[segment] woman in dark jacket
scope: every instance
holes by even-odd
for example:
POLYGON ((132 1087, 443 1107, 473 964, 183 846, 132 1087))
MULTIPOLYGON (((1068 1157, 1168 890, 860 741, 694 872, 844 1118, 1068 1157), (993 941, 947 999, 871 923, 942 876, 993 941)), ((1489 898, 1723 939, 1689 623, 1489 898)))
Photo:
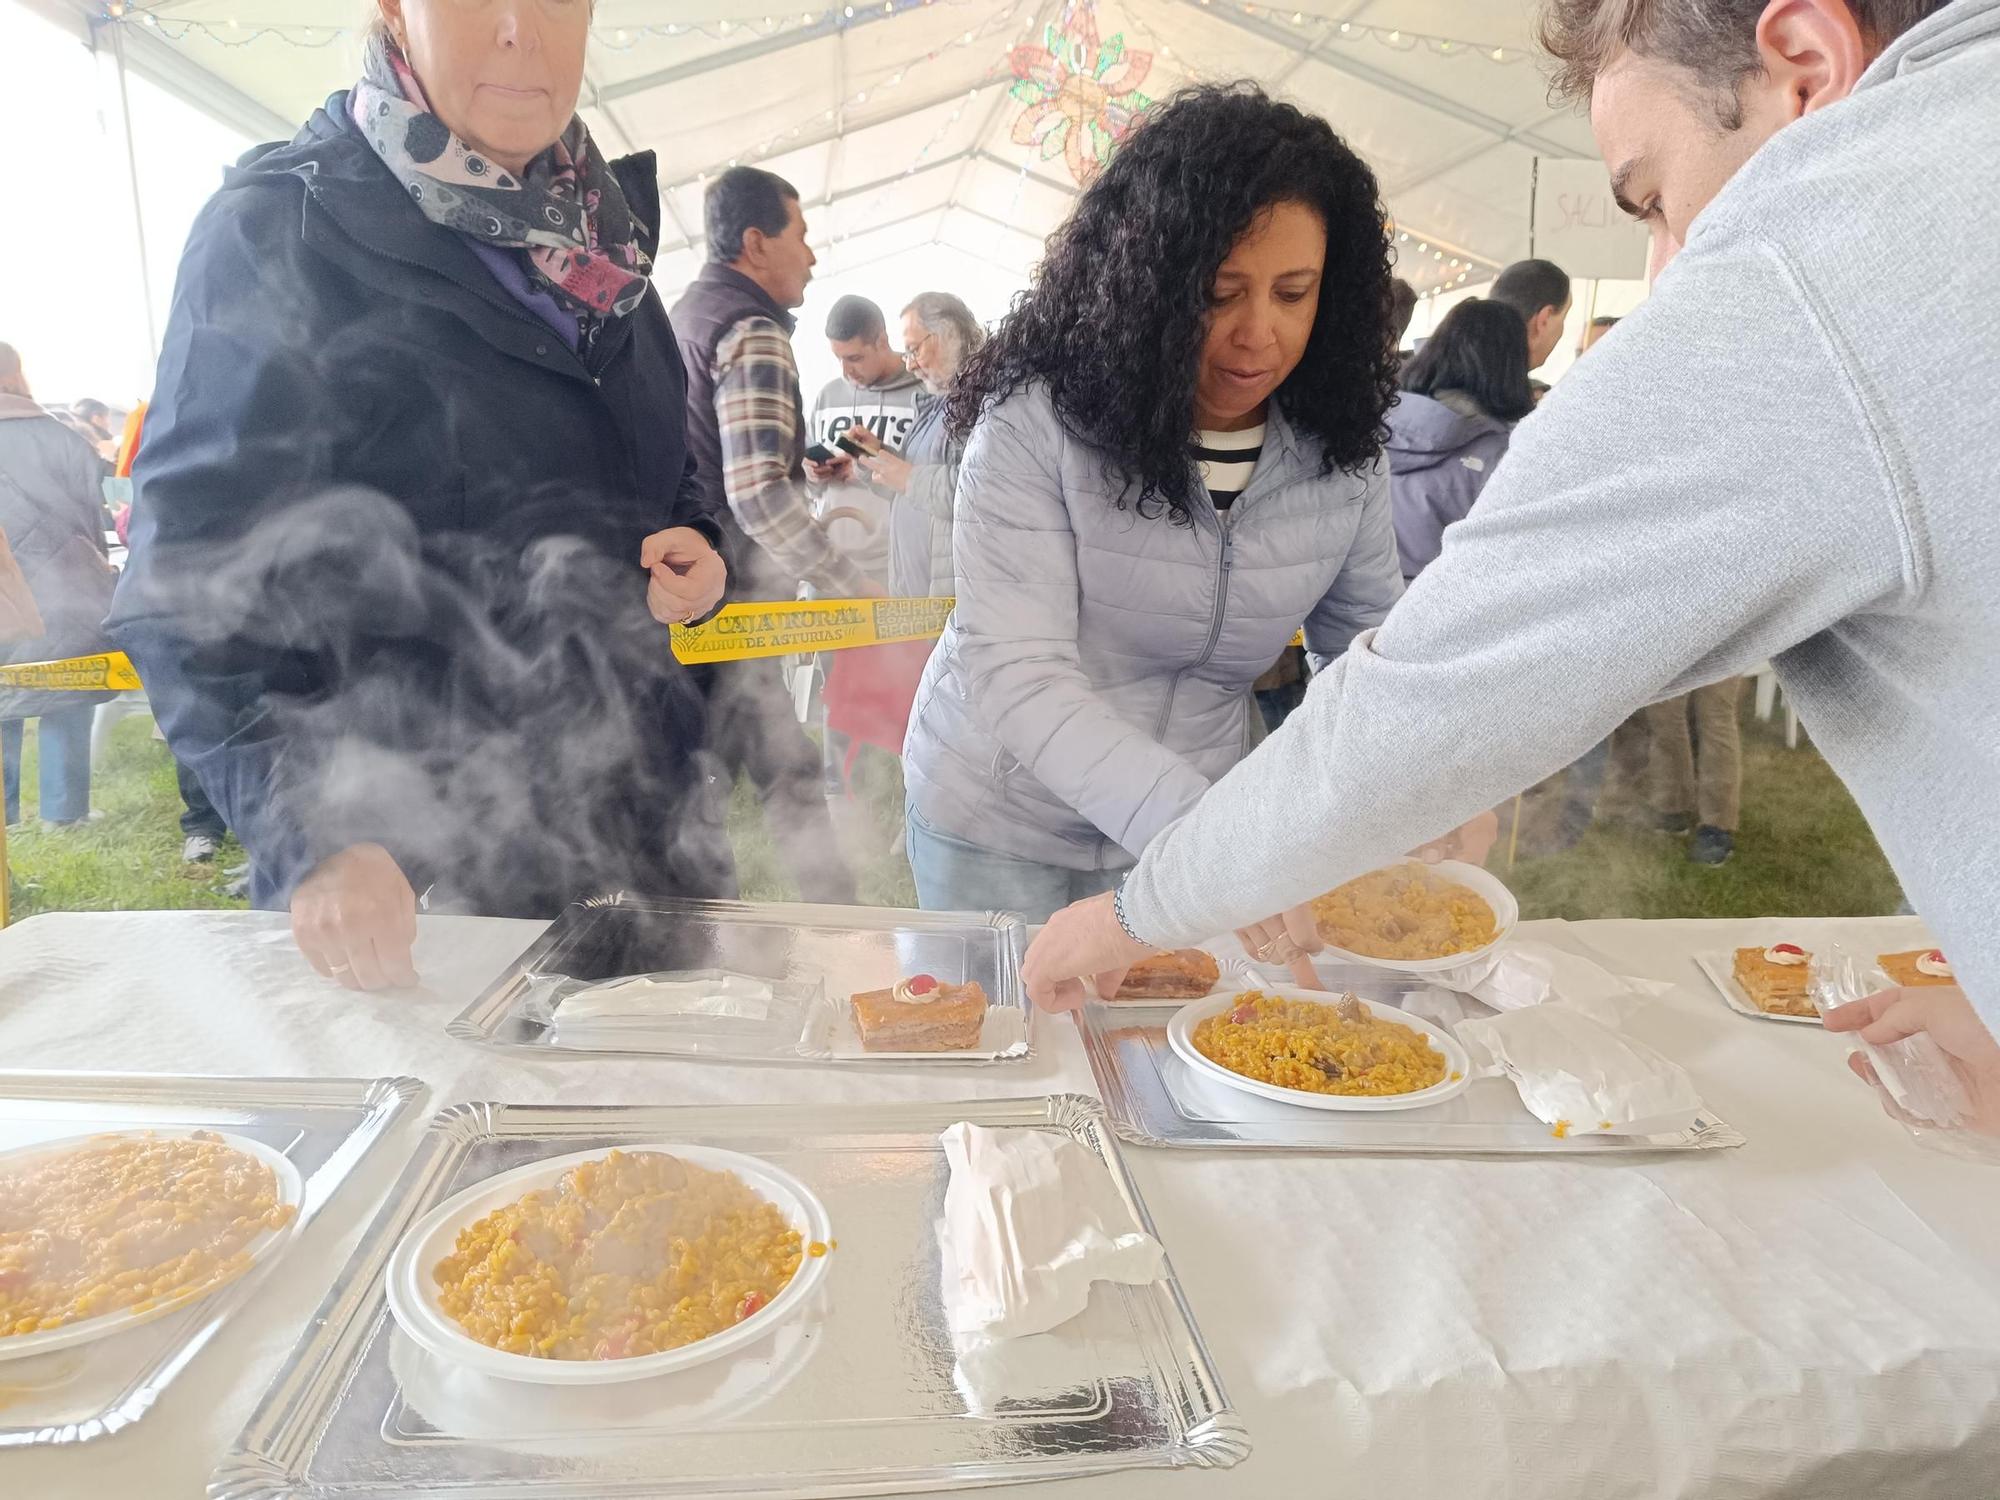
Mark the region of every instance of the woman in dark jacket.
POLYGON ((1411 580, 1439 555, 1444 530, 1467 514, 1506 451, 1513 425, 1536 408, 1528 376, 1527 327, 1514 308, 1491 300, 1469 299, 1454 306, 1403 368, 1399 381, 1402 393, 1388 415, 1393 515, 1404 577, 1411 580))
POLYGON ((136 477, 132 561, 110 623, 139 668, 167 737, 251 852, 256 904, 290 909, 300 946, 317 969, 354 989, 409 982, 417 902, 490 914, 551 917, 567 902, 627 887, 651 894, 730 894, 734 878, 703 769, 700 697, 670 654, 667 624, 712 612, 724 586, 715 525, 689 496, 682 362, 649 272, 659 206, 651 154, 606 164, 576 116, 590 7, 462 6, 447 0, 383 0, 358 85, 331 98, 292 142, 250 154, 198 217, 185 252, 136 477))
MULTIPOLYGON (((88 442, 33 400, 18 357, 10 346, 0 343, 0 528, 28 585, 45 628, 42 635, 5 646, 0 661, 44 661, 108 650, 101 623, 115 583, 102 526, 101 482, 108 470, 88 442)), ((88 815, 90 772, 89 744, 95 706, 111 694, 0 687, 0 759, 4 759, 5 821, 19 822, 19 784, 26 718, 39 718, 40 819, 48 824, 72 824, 88 815)))

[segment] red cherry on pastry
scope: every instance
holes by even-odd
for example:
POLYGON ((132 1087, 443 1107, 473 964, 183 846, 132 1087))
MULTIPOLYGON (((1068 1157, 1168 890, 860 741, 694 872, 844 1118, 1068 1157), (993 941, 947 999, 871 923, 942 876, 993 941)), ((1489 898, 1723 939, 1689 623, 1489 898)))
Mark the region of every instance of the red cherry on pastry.
POLYGON ((926 974, 921 974, 912 978, 908 985, 910 993, 920 995, 929 993, 938 988, 939 981, 933 976, 926 974))
POLYGON ((1788 943, 1778 943, 1773 945, 1771 951, 1776 952, 1803 956, 1804 950, 1799 946, 1788 943))

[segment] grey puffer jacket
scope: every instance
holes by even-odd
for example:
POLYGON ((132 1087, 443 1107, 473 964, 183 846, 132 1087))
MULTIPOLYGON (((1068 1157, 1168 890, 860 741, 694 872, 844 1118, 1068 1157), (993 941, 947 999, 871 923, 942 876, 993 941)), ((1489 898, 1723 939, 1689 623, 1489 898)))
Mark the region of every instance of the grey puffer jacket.
MULTIPOLYGON (((47 634, 0 650, 0 661, 30 662, 101 653, 112 649, 101 625, 110 605, 116 576, 108 560, 102 517, 101 482, 109 469, 85 440, 28 398, 0 393, 0 525, 33 594, 47 634)), ((24 718, 105 701, 113 694, 0 687, 0 719, 24 718)))
POLYGON ((1389 438, 1387 450, 1391 470, 1394 524, 1406 580, 1413 578, 1438 557, 1446 528, 1465 518, 1505 454, 1512 428, 1484 411, 1466 393, 1448 389, 1435 398, 1404 391, 1388 412, 1389 438))
POLYGON ((971 435, 958 480, 954 541, 957 606, 920 684, 904 755, 909 800, 919 817, 939 832, 996 851, 1076 870, 1123 868, 1252 748, 1251 686, 1302 625, 1316 655, 1335 656, 1360 632, 1382 621, 1402 590, 1385 465, 1358 476, 1321 473, 1321 450, 1272 410, 1261 459, 1248 486, 1227 514, 1202 502, 1190 527, 1136 513, 1136 489, 1108 471, 1104 453, 1066 433, 1043 388, 1034 385, 990 406, 971 435))
POLYGON ((954 592, 952 525, 955 491, 965 446, 951 439, 945 427, 943 398, 931 397, 921 406, 902 456, 913 466, 908 489, 897 498, 891 517, 890 581, 893 594, 908 597, 948 597, 954 592))

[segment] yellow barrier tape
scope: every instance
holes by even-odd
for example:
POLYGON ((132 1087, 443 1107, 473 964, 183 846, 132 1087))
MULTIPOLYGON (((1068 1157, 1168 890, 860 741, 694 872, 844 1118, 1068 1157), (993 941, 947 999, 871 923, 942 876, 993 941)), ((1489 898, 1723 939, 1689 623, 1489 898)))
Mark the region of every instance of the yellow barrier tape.
POLYGON ((132 691, 141 688, 140 679, 128 658, 121 651, 46 662, 0 666, 0 686, 49 691, 132 691))
POLYGON ((690 664, 854 648, 938 637, 955 601, 947 598, 829 599, 748 603, 725 606, 714 618, 697 627, 673 627, 672 648, 679 661, 690 664))
MULTIPOLYGON (((757 602, 729 605, 700 627, 672 627, 672 652, 684 665, 846 649, 939 637, 955 602, 951 597, 757 602)), ((0 666, 0 686, 49 691, 135 691, 143 685, 125 653, 113 652, 61 660, 0 666)), ((1302 633, 1294 635, 1292 645, 1304 644, 1302 633)))
MULTIPOLYGON (((675 626, 672 631, 672 648, 677 659, 689 664, 850 649, 886 643, 937 638, 956 601, 950 597, 872 599, 832 599, 746 603, 726 606, 711 620, 698 627, 675 626)), ((1293 636, 1292 645, 1304 645, 1302 631, 1293 636)))

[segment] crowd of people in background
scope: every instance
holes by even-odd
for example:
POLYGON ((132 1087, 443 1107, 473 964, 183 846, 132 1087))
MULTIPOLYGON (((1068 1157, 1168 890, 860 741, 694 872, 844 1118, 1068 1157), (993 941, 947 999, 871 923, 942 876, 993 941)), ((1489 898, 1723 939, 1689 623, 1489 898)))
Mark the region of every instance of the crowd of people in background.
MULTIPOLYGON (((844 904, 858 889, 828 809, 837 748, 816 664, 758 658, 684 667, 665 650, 660 627, 703 623, 727 600, 954 595, 957 604, 906 705, 908 859, 926 907, 1008 907, 1038 921, 1113 888, 1174 828, 1204 827, 1213 789, 1274 730, 1295 759, 1310 742, 1286 715, 1322 720, 1392 621, 1433 622, 1494 482, 1542 483, 1541 505, 1569 503, 1555 463, 1516 457, 1573 306, 1569 276, 1545 259, 1518 261, 1403 352, 1416 295, 1394 276, 1376 177, 1329 125, 1248 85, 1191 87, 1156 107, 1080 196, 1025 292, 991 330, 949 291, 915 290, 897 311, 843 296, 821 330, 841 373, 806 403, 792 345, 816 259, 800 193, 774 173, 738 165, 706 187, 706 265, 669 306, 650 275, 661 211, 652 157, 605 160, 576 113, 589 11, 549 11, 496 33, 476 7, 383 3, 355 86, 233 172, 189 237, 136 472, 131 565, 112 600, 99 482, 115 416, 94 402, 56 418, 34 404, 10 350, 0 363, 0 512, 43 626, 10 646, 15 659, 124 647, 197 799, 250 850, 254 899, 290 910, 302 950, 320 971, 358 989, 407 982, 417 909, 537 915, 606 889, 727 896, 736 888, 722 808, 745 778, 802 896, 844 904), (472 85, 496 51, 524 83, 505 100, 472 85), (1306 694, 1310 672, 1348 682, 1306 694)), ((1623 793, 1705 865, 1730 858, 1740 805, 1743 648, 1662 666, 1655 688, 1682 690, 1600 729, 1541 790, 1558 810, 1540 848, 1567 848, 1623 793)), ((87 808, 89 701, 0 698, 13 820, 22 718, 42 719, 42 818, 72 822, 87 808)), ((1619 319, 1590 318, 1579 344, 1586 383, 1623 356, 1591 352, 1619 319)), ((1154 934, 1185 918, 1156 878, 1137 917, 1154 934)), ((1495 820, 1484 810, 1439 845, 1481 854, 1495 820)), ((1635 149, 1613 180, 1643 218, 1633 184, 1660 163, 1635 149)), ((1806 55, 1786 65, 1805 87, 1852 88, 1806 55)))
MULTIPOLYGON (((1401 277, 1384 282, 1375 238, 1344 222, 1372 213, 1374 180, 1322 123, 1256 95, 1213 89, 1162 111, 1054 239, 1035 288, 992 334, 950 291, 916 291, 891 318, 865 296, 837 298, 820 330, 840 371, 806 403, 792 343, 816 260, 800 195, 772 172, 734 166, 706 189, 706 264, 667 317, 684 376, 686 449, 680 501, 730 573, 730 598, 957 597, 958 609, 926 677, 885 685, 907 720, 908 846, 921 900, 943 908, 998 900, 1039 915, 1116 878, 1148 829, 1166 823, 1301 703, 1315 663, 1333 659, 1429 565, 1501 463, 1572 310, 1569 277, 1546 259, 1517 262, 1404 349, 1419 297, 1401 277), (1103 258, 1097 208, 1145 218, 1179 253, 1139 267, 1103 258), (1387 382, 1383 473, 1364 483, 1373 438, 1339 433, 1349 452, 1327 461, 1345 390, 1361 391, 1364 429, 1387 382), (1329 277, 1353 306, 1338 309, 1349 346, 1308 345, 1329 277), (1104 538, 1104 473, 1132 475, 1108 513, 1152 523, 1104 538), (1165 433, 1192 383, 1197 428, 1178 452, 1165 433), (994 447, 1039 402, 1041 427, 995 461, 994 447), (1045 500, 1022 486, 1028 453, 1047 463, 1045 500), (1168 646, 1163 616, 1188 621, 1190 640, 1168 646), (1266 164, 1246 177, 1228 164, 1237 147, 1266 164), (1267 569, 1299 603, 1272 609, 1267 569), (1258 643, 1303 628, 1306 648, 1258 643), (1212 621, 1196 605, 1221 576, 1212 621), (1126 567, 1104 566, 1123 545, 1137 548, 1126 567), (1260 504, 1233 511, 1254 478, 1260 504), (1193 183, 1229 191, 1196 202, 1193 183), (1358 243, 1369 263, 1340 262, 1358 243), (1174 172, 1150 165, 1171 149, 1174 172)), ((830 720, 824 658, 697 667, 710 779, 751 782, 790 878, 807 900, 850 902, 857 884, 828 805, 845 791, 844 738, 830 720)), ((1737 680, 1646 710, 1545 787, 1554 826, 1527 834, 1530 854, 1572 847, 1602 809, 1693 836, 1692 858, 1726 859, 1740 799, 1737 680)), ((18 698, 8 720, 9 821, 15 820, 21 720, 43 707, 44 823, 87 809, 90 697, 18 698)), ((186 859, 212 860, 227 826, 198 773, 179 761, 186 859)), ((110 461, 118 452, 120 415, 90 399, 49 414, 110 461)), ((383 29, 363 84, 414 108, 422 85, 383 29)), ((587 362, 594 322, 498 278, 587 362)), ((320 147, 360 136, 398 176, 393 144, 322 115, 320 147)), ((14 657, 57 654, 53 637, 14 645, 14 657)), ((1589 322, 1579 355, 1618 321, 1589 322)), ((89 632, 64 638, 78 652, 108 643, 89 632)), ((497 251, 474 240, 469 248, 491 270, 497 251)))

